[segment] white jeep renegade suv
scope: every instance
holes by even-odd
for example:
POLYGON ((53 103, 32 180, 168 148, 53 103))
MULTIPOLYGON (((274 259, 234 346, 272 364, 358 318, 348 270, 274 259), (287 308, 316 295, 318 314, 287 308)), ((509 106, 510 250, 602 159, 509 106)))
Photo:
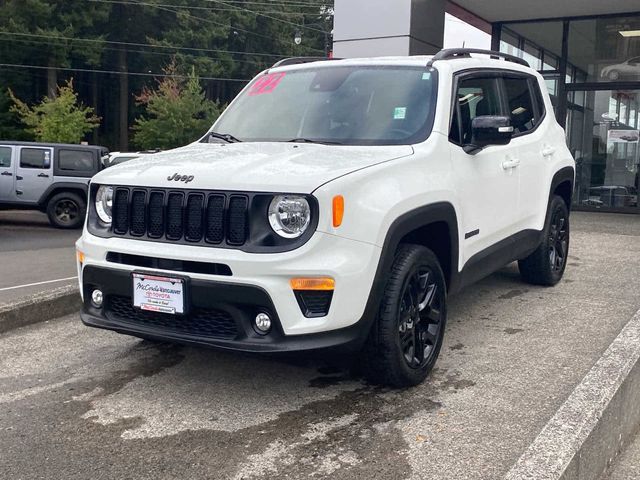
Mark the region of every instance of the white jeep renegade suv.
POLYGON ((515 260, 525 281, 541 285, 556 285, 566 267, 569 239, 569 214, 575 169, 542 77, 520 59, 492 51, 444 50, 433 57, 382 58, 326 61, 287 60, 260 74, 235 99, 203 139, 186 147, 137 159, 97 174, 90 185, 91 199, 84 232, 77 244, 80 285, 84 302, 81 318, 88 325, 146 338, 250 352, 286 352, 336 348, 360 351, 369 379, 394 386, 418 385, 433 367, 442 345, 449 295, 515 260))

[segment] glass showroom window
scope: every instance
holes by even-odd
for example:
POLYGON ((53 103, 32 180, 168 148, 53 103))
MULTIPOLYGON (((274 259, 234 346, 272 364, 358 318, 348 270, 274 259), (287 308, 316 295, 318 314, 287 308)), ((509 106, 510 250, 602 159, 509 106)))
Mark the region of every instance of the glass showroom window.
POLYGON ((568 118, 567 133, 570 147, 576 161, 576 182, 577 186, 574 198, 575 205, 579 207, 638 213, 638 200, 640 152, 640 124, 639 120, 640 98, 640 90, 626 90, 578 91, 568 93, 568 118))
POLYGON ((571 21, 569 26, 568 49, 568 61, 577 67, 587 75, 576 75, 574 82, 603 82, 640 81, 640 16, 623 16, 571 21))

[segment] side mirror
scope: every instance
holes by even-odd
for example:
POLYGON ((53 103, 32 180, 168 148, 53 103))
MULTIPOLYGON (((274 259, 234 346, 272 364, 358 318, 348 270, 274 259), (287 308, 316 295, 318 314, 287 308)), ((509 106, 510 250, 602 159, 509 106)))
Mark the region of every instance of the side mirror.
POLYGON ((507 145, 511 141, 514 131, 514 129, 510 122, 510 118, 505 116, 477 116, 472 121, 472 135, 471 144, 463 146, 466 153, 475 154, 487 146, 496 145, 507 145))

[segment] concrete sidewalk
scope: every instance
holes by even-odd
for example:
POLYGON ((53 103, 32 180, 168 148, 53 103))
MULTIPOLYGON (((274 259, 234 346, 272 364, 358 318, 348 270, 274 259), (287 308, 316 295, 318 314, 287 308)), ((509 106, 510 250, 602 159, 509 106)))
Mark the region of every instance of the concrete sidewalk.
POLYGON ((640 217, 575 213, 572 217, 572 242, 569 265, 564 280, 555 288, 535 288, 521 282, 514 264, 452 298, 445 345, 435 373, 423 386, 401 392, 369 387, 343 370, 316 360, 282 361, 173 346, 156 345, 112 333, 82 327, 76 315, 0 335, 0 461, 0 471, 9 478, 292 478, 467 479, 502 479, 640 306, 640 217))
POLYGON ((636 480, 640 479, 640 435, 637 435, 631 444, 627 448, 622 455, 618 458, 613 467, 608 474, 603 477, 603 479, 610 480, 636 480))

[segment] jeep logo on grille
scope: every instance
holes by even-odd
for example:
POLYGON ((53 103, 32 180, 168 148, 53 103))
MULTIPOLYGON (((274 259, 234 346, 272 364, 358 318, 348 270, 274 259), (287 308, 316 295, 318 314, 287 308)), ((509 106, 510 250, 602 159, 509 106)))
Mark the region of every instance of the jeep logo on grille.
POLYGON ((181 175, 177 173, 175 173, 171 176, 167 177, 167 180, 172 181, 180 181, 185 183, 185 184, 190 182, 194 180, 194 176, 192 175, 181 175))

